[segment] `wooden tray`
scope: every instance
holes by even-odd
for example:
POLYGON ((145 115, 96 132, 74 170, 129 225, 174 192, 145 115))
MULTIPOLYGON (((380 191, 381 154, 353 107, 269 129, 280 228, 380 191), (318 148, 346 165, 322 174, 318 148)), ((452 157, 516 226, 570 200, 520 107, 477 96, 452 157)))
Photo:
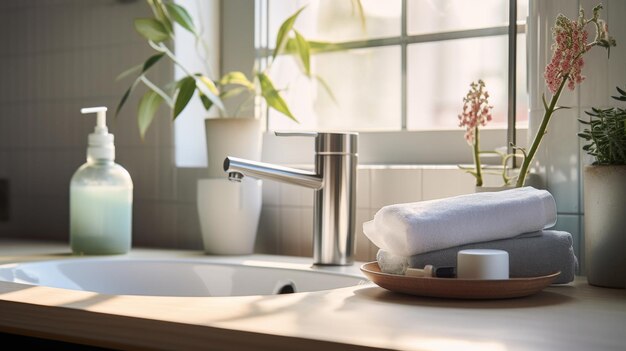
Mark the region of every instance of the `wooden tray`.
POLYGON ((505 280, 477 280, 450 278, 422 277, 415 277, 391 274, 381 272, 378 263, 376 261, 363 264, 360 268, 367 278, 379 286, 391 291, 420 296, 463 299, 502 299, 528 296, 537 293, 552 283, 558 276, 560 272, 544 276, 528 278, 512 278, 505 280))

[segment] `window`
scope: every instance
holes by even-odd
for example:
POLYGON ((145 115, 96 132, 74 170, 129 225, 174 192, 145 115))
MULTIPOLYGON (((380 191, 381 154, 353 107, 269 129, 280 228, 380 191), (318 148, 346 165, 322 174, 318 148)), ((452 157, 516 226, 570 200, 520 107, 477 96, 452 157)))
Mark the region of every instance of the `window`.
MULTIPOLYGON (((365 141, 395 133, 395 137, 424 138, 433 141, 432 133, 438 133, 451 150, 450 155, 437 158, 434 163, 459 162, 471 159, 458 126, 457 117, 470 82, 483 78, 491 95, 494 120, 488 127, 496 131, 482 135, 495 140, 483 143, 485 148, 506 145, 509 70, 515 70, 517 76, 515 114, 518 126, 524 126, 528 117, 526 88, 525 23, 528 0, 517 0, 517 44, 516 65, 510 66, 508 58, 509 4, 510 0, 361 0, 364 22, 359 14, 359 2, 352 0, 257 0, 256 49, 262 63, 274 46, 274 39, 282 21, 302 6, 309 4, 294 25, 308 40, 336 42, 343 50, 317 53, 311 57, 311 68, 327 82, 336 98, 336 104, 318 81, 300 75, 296 60, 283 55, 273 64, 271 73, 277 87, 288 88, 282 93, 301 124, 295 124, 272 109, 268 113, 268 130, 355 130, 361 132, 365 141)), ((398 163, 434 162, 414 155, 398 163)), ((375 156, 364 163, 379 162, 375 156)), ((390 155, 381 155, 379 159, 390 160, 390 155)), ((398 147, 408 147, 399 141, 398 147)))

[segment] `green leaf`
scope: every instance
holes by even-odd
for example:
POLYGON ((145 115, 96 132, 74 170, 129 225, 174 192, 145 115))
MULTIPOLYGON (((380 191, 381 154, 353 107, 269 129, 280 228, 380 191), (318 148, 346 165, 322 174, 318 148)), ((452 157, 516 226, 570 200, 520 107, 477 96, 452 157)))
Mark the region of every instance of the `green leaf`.
POLYGON ((171 21, 163 4, 162 0, 146 0, 152 9, 155 16, 157 20, 161 22, 168 33, 173 33, 173 27, 171 21))
POLYGON ((310 47, 311 54, 319 53, 321 52, 325 52, 338 51, 345 50, 345 48, 340 45, 331 42, 313 41, 309 40, 308 42, 310 47))
POLYGON ((235 88, 225 91, 224 91, 220 94, 220 98, 223 100, 230 98, 241 93, 245 91, 250 91, 249 89, 242 87, 237 87, 239 88, 235 88))
POLYGON ((218 91, 217 87, 213 81, 209 78, 201 74, 196 74, 196 77, 208 88, 210 92, 216 95, 220 94, 219 93, 219 89, 218 91))
POLYGON ((202 103, 204 107, 207 111, 213 106, 213 102, 205 95, 200 91, 199 90, 199 95, 202 103))
POLYGON ((612 96, 613 99, 620 101, 626 101, 626 96, 612 96))
POLYGON ((118 81, 128 76, 136 73, 141 71, 143 65, 141 64, 134 66, 118 75, 115 80, 118 81))
POLYGON ((309 77, 311 75, 310 68, 310 49, 309 44, 305 38, 296 30, 294 30, 297 47, 298 54, 301 61, 303 65, 305 74, 309 77))
POLYGON ((338 105, 338 102, 335 96, 330 87, 327 83, 321 76, 317 75, 315 75, 315 77, 322 86, 331 99, 334 103, 336 105, 338 105))
POLYGON ((200 83, 196 82, 196 86, 200 92, 202 92, 211 102, 217 106, 220 110, 225 111, 225 108, 223 103, 219 96, 219 91, 213 81, 207 77, 200 74, 195 74, 200 83))
POLYGON ((289 32, 290 32, 298 16, 306 7, 306 5, 297 11, 291 16, 284 21, 281 25, 277 34, 276 42, 276 46, 271 59, 275 59, 278 54, 282 51, 286 44, 289 32))
POLYGON ((353 9, 356 7, 360 20, 362 29, 365 33, 366 29, 366 19, 364 11, 363 6, 360 0, 352 0, 352 5, 353 9))
POLYGON ((176 23, 177 23, 190 32, 196 35, 196 29, 192 18, 189 14, 186 9, 181 6, 174 3, 165 3, 165 6, 172 17, 176 23))
POLYGON ((138 114, 138 123, 139 127, 140 135, 143 141, 146 132, 152 121, 158 108, 163 101, 163 98, 158 94, 152 90, 148 90, 143 96, 139 103, 138 114))
POLYGON ((219 84, 222 85, 227 85, 231 84, 240 85, 252 90, 254 89, 254 84, 248 80, 244 73, 238 71, 234 71, 226 74, 220 79, 219 84))
POLYGON ((162 42, 169 39, 169 34, 165 26, 161 22, 156 19, 150 18, 142 18, 140 19, 135 19, 134 24, 136 31, 140 34, 147 39, 152 41, 156 43, 162 42))
POLYGON ((619 91, 618 92, 623 96, 626 96, 626 91, 622 90, 619 86, 615 88, 619 91))
POLYGON ((266 101, 268 105, 291 119, 296 122, 298 122, 289 109, 286 103, 275 88, 270 78, 263 72, 257 74, 260 84, 262 95, 266 101))
POLYGON ((166 53, 158 53, 160 54, 156 54, 148 58, 143 65, 142 69, 142 73, 144 73, 148 70, 162 58, 165 54, 166 53))
POLYGON ((149 69, 165 55, 164 53, 160 53, 154 55, 150 57, 142 64, 133 67, 125 71, 119 75, 115 80, 119 80, 123 78, 136 72, 141 71, 142 75, 144 73, 149 69))
POLYGON ((115 113, 115 117, 117 117, 121 109, 127 100, 130 95, 132 91, 138 83, 139 80, 135 80, 131 86, 127 89, 125 93, 121 99, 116 109, 115 113))
POLYGON ((183 79, 182 78, 175 103, 173 113, 173 119, 176 119, 180 113, 184 110, 191 98, 192 98, 196 88, 196 82, 194 77, 189 76, 183 79))

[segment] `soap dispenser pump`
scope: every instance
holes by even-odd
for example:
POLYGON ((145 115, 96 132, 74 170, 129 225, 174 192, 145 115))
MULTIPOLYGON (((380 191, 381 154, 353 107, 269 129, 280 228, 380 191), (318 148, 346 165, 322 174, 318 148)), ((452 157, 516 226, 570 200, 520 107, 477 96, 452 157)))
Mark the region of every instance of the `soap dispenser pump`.
POLYGON ((106 124, 106 107, 81 108, 81 113, 85 114, 96 113, 97 119, 95 130, 88 137, 87 160, 73 175, 70 186, 70 242, 73 253, 79 255, 122 254, 130 251, 131 243, 133 184, 130 175, 123 167, 114 162, 115 158, 114 136, 108 132, 106 124))

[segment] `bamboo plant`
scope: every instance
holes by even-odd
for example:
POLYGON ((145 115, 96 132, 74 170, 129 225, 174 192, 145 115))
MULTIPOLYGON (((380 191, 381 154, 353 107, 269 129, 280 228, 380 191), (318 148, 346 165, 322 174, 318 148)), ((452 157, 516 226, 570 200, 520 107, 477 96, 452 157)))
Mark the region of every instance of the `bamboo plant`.
POLYGON ((262 69, 254 68, 250 77, 239 71, 228 72, 215 80, 202 73, 193 72, 184 65, 170 48, 168 44, 176 40, 174 24, 178 25, 195 36, 200 56, 206 58, 208 54, 208 46, 200 36, 200 32, 186 9, 170 0, 146 0, 153 13, 153 17, 134 19, 134 29, 146 39, 155 53, 146 59, 144 63, 134 67, 121 74, 119 78, 136 75, 134 80, 122 97, 116 109, 116 116, 140 82, 148 88, 140 100, 137 115, 140 134, 143 139, 148 128, 152 122, 158 108, 164 103, 171 109, 173 119, 177 118, 195 95, 200 99, 206 111, 216 107, 222 115, 229 115, 224 104, 225 100, 241 94, 247 94, 249 98, 259 97, 265 101, 270 108, 297 122, 295 117, 273 82, 268 73, 277 56, 287 52, 291 54, 299 61, 302 72, 308 77, 320 80, 324 88, 328 88, 322 78, 311 73, 310 61, 311 43, 293 26, 305 7, 300 8, 283 22, 277 34, 276 45, 266 66, 262 69), (160 87, 146 76, 152 67, 164 58, 169 59, 184 72, 185 76, 160 87))

